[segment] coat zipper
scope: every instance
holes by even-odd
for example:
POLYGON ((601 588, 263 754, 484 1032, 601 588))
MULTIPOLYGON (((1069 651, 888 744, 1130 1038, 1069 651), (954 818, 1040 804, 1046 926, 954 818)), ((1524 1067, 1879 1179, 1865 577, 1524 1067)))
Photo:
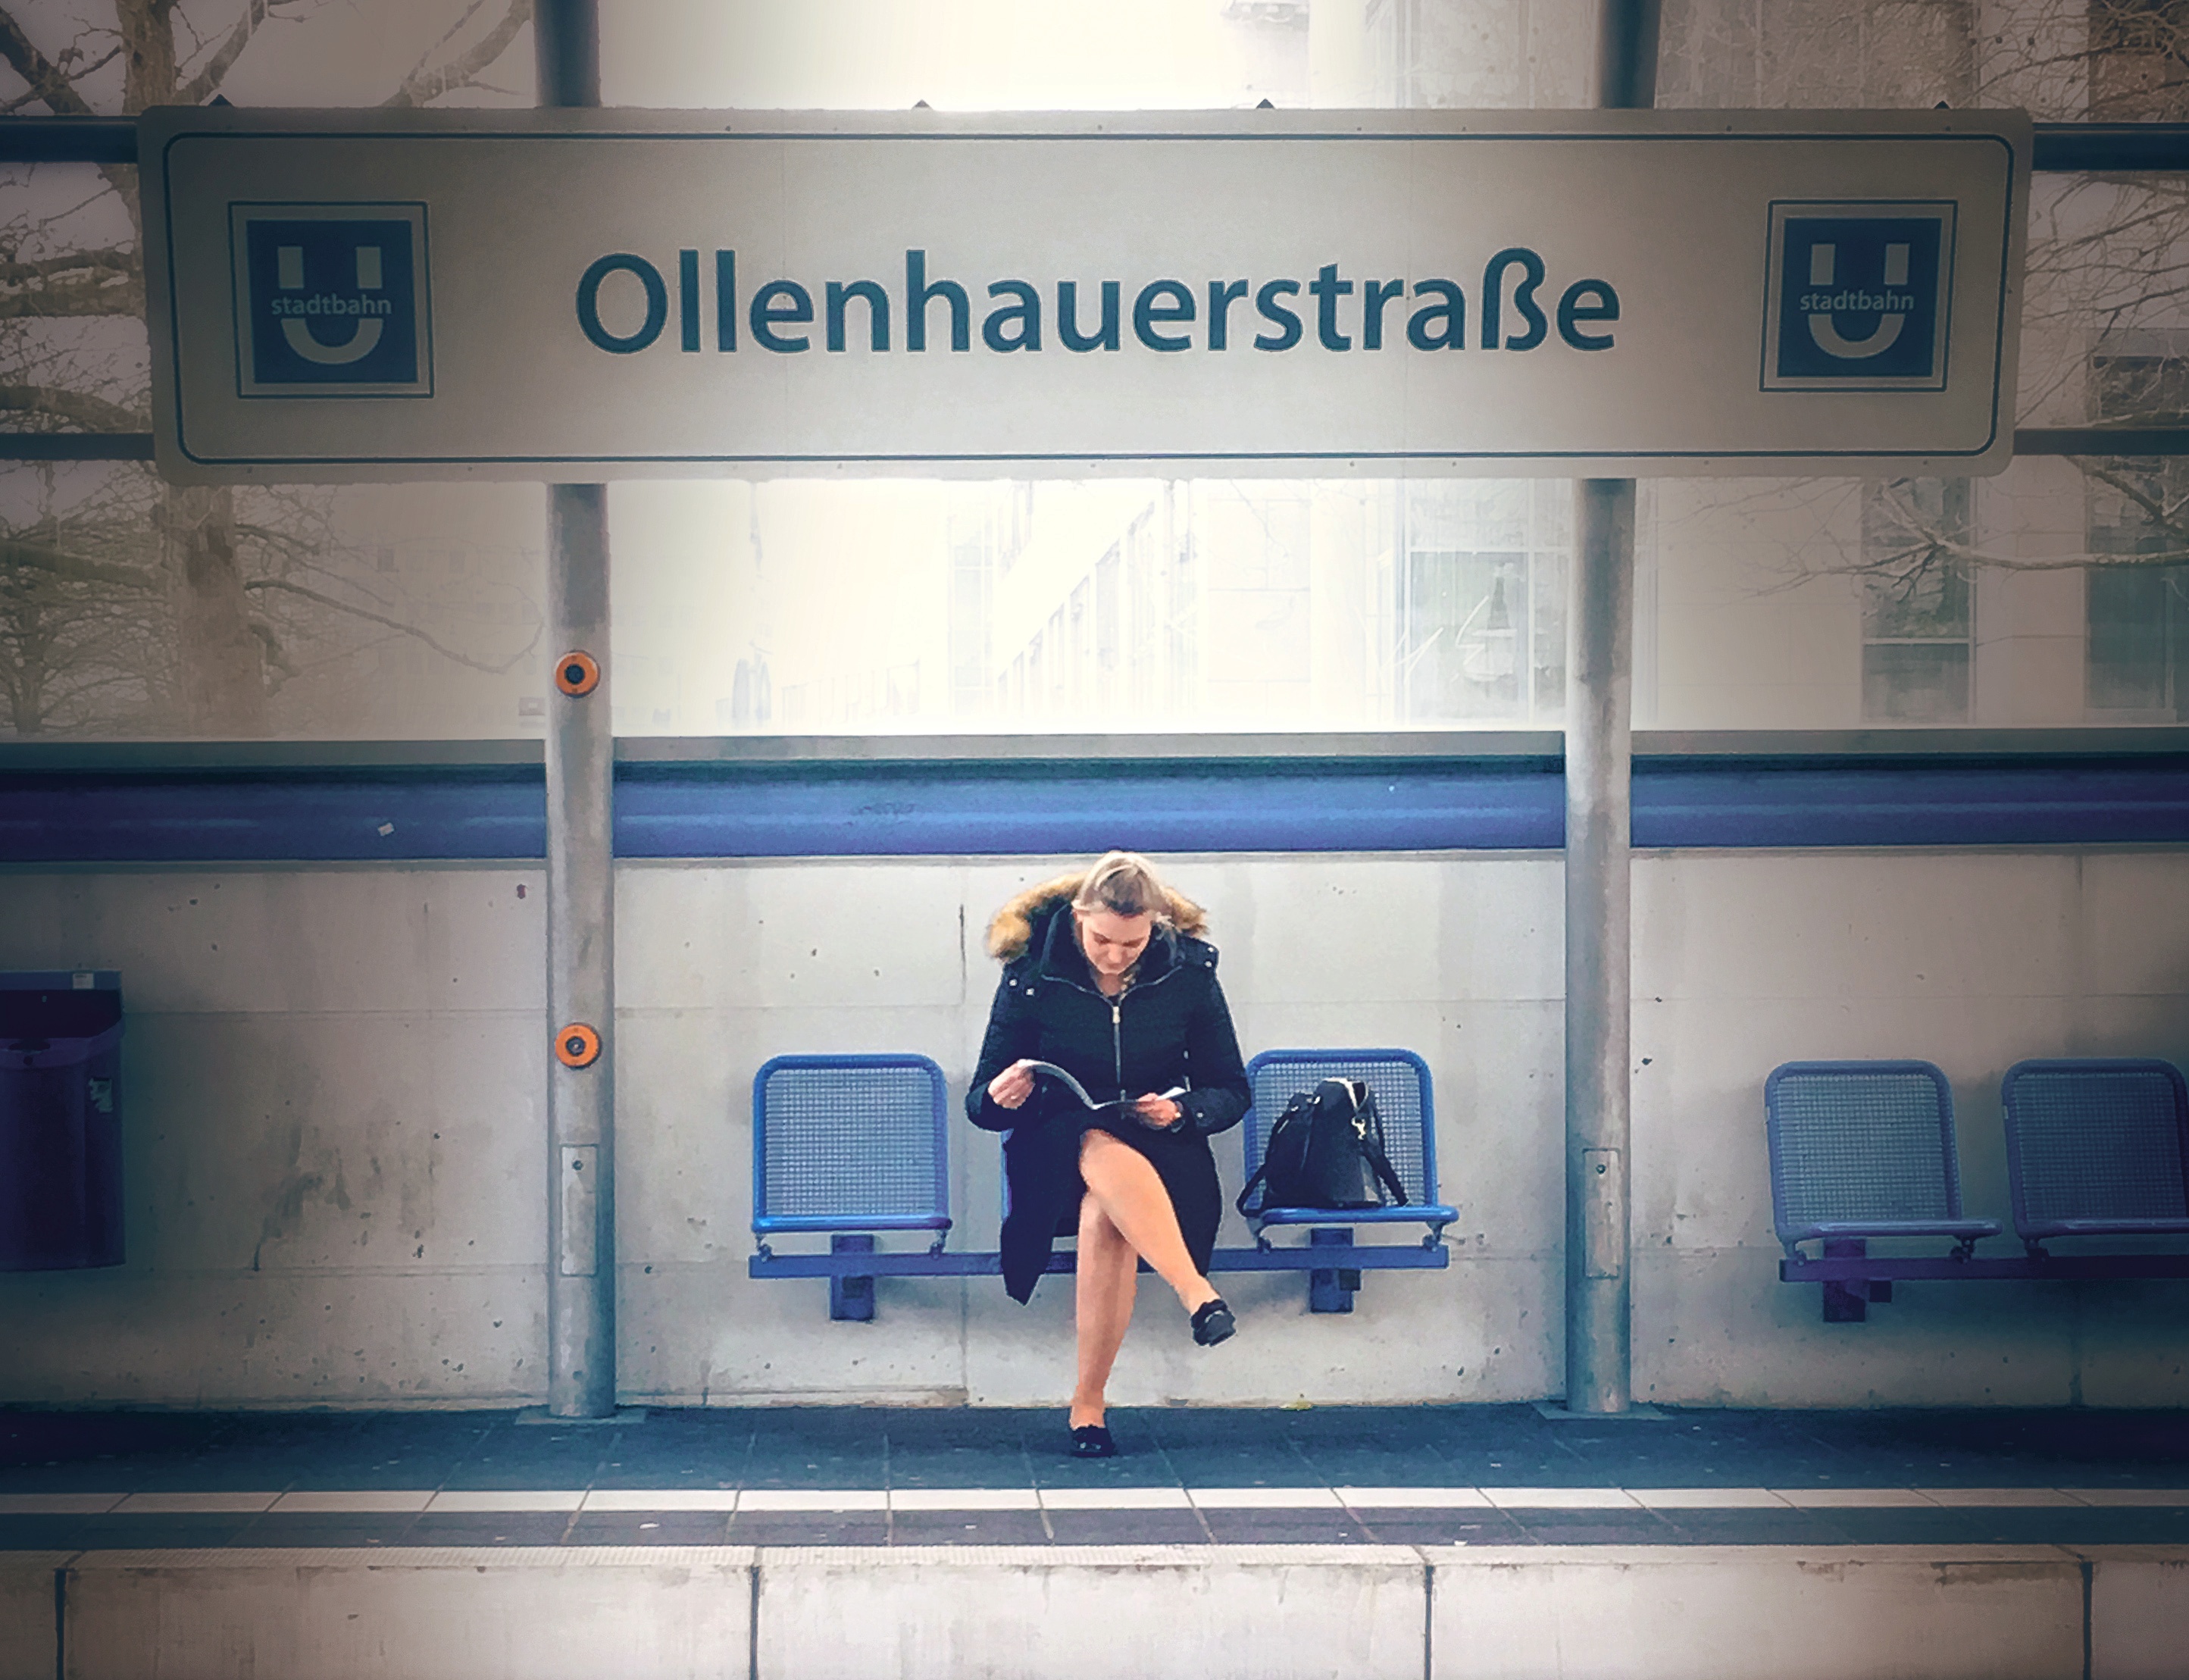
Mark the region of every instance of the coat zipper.
POLYGON ((1122 1061, 1122 993, 1111 1000, 1113 1032, 1113 1055, 1116 1082, 1119 1091, 1119 1101, 1123 1103, 1125 1095, 1122 1061))
MULTIPOLYGON (((1122 1057, 1122 993, 1115 998, 1105 998, 1099 991, 1062 976, 1056 976, 1056 980, 1110 1004, 1112 1021, 1114 1075, 1122 1101, 1125 1095, 1122 1057)), ((1143 989, 1151 988, 1172 976, 1178 970, 1173 968, 1142 983, 1143 989)))

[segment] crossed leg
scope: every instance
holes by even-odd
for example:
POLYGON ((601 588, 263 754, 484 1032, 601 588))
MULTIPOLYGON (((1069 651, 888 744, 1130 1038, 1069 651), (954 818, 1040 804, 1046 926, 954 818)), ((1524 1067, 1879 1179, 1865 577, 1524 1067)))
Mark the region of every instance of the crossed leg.
POLYGON ((1078 1352, 1078 1379, 1070 1406, 1069 1428, 1105 1423, 1107 1382, 1131 1318, 1135 1298, 1139 1257, 1090 1192, 1083 1198, 1080 1213, 1075 1285, 1075 1313, 1078 1352))
POLYGON ((1136 1288, 1137 1261, 1144 1256, 1190 1312, 1217 1297, 1216 1288, 1195 1268, 1162 1181, 1144 1156, 1104 1131, 1090 1129, 1082 1138, 1079 1168, 1089 1191, 1081 1205, 1075 1300, 1079 1372, 1069 1418, 1072 1427, 1103 1422, 1106 1383, 1130 1321, 1136 1288))

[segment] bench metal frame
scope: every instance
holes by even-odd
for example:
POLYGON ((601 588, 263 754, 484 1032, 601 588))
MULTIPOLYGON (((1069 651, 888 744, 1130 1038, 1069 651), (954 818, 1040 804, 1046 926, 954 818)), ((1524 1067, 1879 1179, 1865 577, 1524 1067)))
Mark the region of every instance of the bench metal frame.
MULTIPOLYGON (((874 1280, 880 1277, 973 1277, 1001 1276, 999 1251, 947 1249, 947 1123, 938 1106, 934 1135, 935 1205, 929 1213, 888 1216, 773 1213, 766 1210, 766 1096, 771 1077, 784 1070, 834 1073, 915 1065, 932 1070, 936 1089, 942 1077, 929 1058, 906 1055, 779 1055, 765 1064, 754 1078, 754 1179, 755 1252, 748 1260, 748 1276, 756 1279, 826 1279, 829 1284, 829 1317, 839 1321, 870 1321, 875 1315, 874 1280), (927 1250, 883 1250, 876 1241, 881 1231, 920 1230, 935 1232, 927 1250), (827 1252, 778 1253, 767 1238, 783 1234, 827 1235, 827 1252)), ((1309 1276, 1310 1311, 1348 1313, 1366 1271, 1445 1270, 1451 1260, 1440 1231, 1457 1213, 1427 1202, 1404 1209, 1278 1210, 1287 1218, 1270 1222, 1304 1224, 1313 1219, 1349 1222, 1310 1225, 1305 1245, 1276 1247, 1258 1226, 1254 1247, 1219 1247, 1212 1257, 1211 1274, 1304 1272, 1309 1276), (1363 1244, 1356 1242, 1350 1222, 1385 1223, 1415 1219, 1431 1225, 1420 1244, 1363 1244)), ((1249 1075, 1273 1058, 1346 1063, 1403 1061, 1419 1080, 1428 1196, 1434 1196, 1434 1145, 1430 1086, 1426 1066, 1410 1051, 1269 1051, 1249 1065, 1249 1075)), ((1044 1275, 1075 1274, 1077 1253, 1061 1248, 1052 1253, 1044 1275)))
POLYGON ((1928 1063, 1791 1063, 1774 1071, 1768 1084, 1775 1220, 1786 1252, 1779 1267, 1781 1281, 1821 1285, 1824 1322, 1863 1322, 1868 1304, 1891 1303, 1894 1281, 2072 1281, 2189 1278, 2189 1253, 2138 1252, 2054 1253, 2045 1249, 2042 1237, 2189 1232, 2189 1221, 2097 1218, 2070 1220, 2035 1220, 2028 1216, 2030 1162, 2017 1145, 2013 1095, 2017 1078, 2029 1073, 2162 1072, 2172 1084, 2182 1160, 2189 1162, 2189 1101, 2180 1072, 2168 1063, 2141 1060, 2025 1061, 2011 1068, 2001 1089, 2016 1225, 2026 1248, 2019 1256, 1979 1256, 1973 1250, 1983 1236, 1966 1234, 1966 1226, 1986 1223, 1998 1235, 1998 1223, 1960 1220, 1957 1168, 1952 1179, 1952 1219, 1945 1221, 1847 1221, 1790 1228, 1785 1216, 1775 1095, 1780 1075, 1830 1070, 1890 1072, 1926 1069, 1937 1083, 1949 1164, 1952 1160, 1952 1099, 1943 1073, 1928 1063), (1869 1256, 1868 1237, 1928 1233, 1958 1236, 1953 1253, 1941 1256, 1869 1256), (1805 1256, 1796 1243, 1820 1240, 1821 1256, 1805 1256))

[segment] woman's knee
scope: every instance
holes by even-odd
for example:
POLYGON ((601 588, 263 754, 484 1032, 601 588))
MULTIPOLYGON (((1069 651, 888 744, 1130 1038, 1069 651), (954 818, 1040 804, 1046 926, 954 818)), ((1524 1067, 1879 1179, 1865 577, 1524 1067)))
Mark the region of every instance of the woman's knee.
POLYGON ((1090 1130, 1083 1136, 1080 1159, 1083 1179, 1097 1191, 1111 1191, 1161 1181, 1152 1165, 1139 1151, 1104 1131, 1090 1130))
POLYGON ((1106 1246, 1123 1242, 1124 1239, 1122 1233, 1095 1196, 1090 1194, 1083 1198, 1078 1228, 1079 1239, 1083 1244, 1106 1246))

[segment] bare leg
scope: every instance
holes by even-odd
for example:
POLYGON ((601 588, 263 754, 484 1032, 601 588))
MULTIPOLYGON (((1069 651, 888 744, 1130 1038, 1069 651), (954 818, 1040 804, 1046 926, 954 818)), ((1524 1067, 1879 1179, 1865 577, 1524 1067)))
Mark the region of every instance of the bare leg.
POLYGON ((1176 1293, 1189 1313, 1218 1297, 1219 1291, 1195 1269, 1166 1190, 1151 1162, 1136 1151, 1101 1130, 1090 1130, 1083 1134, 1080 1154, 1081 1174, 1090 1196, 1125 1240, 1176 1293))
POLYGON ((1136 1288, 1138 1256, 1091 1194, 1083 1197, 1078 1233, 1075 1298, 1078 1372, 1070 1411, 1070 1428, 1105 1422, 1106 1383, 1131 1319, 1136 1288))

